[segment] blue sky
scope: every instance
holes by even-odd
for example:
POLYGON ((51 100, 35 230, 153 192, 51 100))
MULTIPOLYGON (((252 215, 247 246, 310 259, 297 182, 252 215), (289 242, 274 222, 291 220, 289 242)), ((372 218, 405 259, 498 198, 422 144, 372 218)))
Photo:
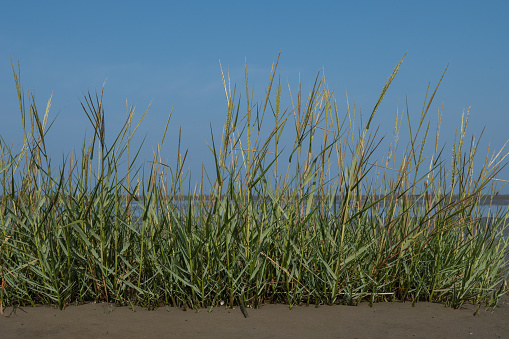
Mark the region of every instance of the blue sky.
MULTIPOLYGON (((225 118, 226 104, 219 65, 220 59, 224 70, 230 72, 232 80, 243 86, 245 59, 257 101, 263 101, 272 63, 281 50, 279 70, 284 87, 288 83, 296 90, 300 73, 303 91, 309 90, 317 73, 323 69, 330 88, 334 90, 341 110, 346 108, 345 94, 365 113, 370 113, 386 80, 401 57, 408 54, 374 120, 381 129, 381 134, 390 136, 397 105, 402 108, 408 99, 410 116, 419 117, 428 83, 435 87, 447 64, 449 67, 431 110, 433 118, 443 102, 442 135, 441 144, 452 145, 455 128, 459 128, 462 112, 470 106, 470 135, 478 136, 485 126, 482 150, 500 148, 509 137, 509 22, 506 17, 509 12, 509 3, 505 1, 261 1, 190 1, 186 2, 94 1, 81 2, 61 1, 25 1, 4 3, 0 15, 0 133, 5 140, 16 145, 21 142, 19 111, 10 61, 20 62, 22 84, 34 93, 41 110, 52 93, 52 116, 59 115, 47 139, 50 151, 55 157, 81 147, 83 134, 92 131, 78 102, 85 92, 99 90, 106 79, 105 108, 108 128, 114 129, 125 116, 126 98, 129 105, 134 104, 139 115, 152 103, 148 116, 140 128, 142 136, 147 135, 142 157, 148 161, 161 137, 170 108, 175 107, 163 155, 168 157, 170 166, 174 161, 179 128, 182 127, 182 146, 189 149, 189 162, 194 179, 199 176, 201 162, 213 160, 204 141, 210 142, 210 122, 218 136, 225 118)), ((509 168, 498 177, 509 180, 509 168)), ((290 103, 286 91, 283 103, 290 103)))

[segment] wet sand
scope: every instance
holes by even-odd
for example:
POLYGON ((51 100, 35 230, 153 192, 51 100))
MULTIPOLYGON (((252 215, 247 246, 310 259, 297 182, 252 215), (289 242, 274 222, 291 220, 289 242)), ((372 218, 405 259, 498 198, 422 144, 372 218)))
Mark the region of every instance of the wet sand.
POLYGON ((367 302, 357 306, 298 306, 291 309, 286 305, 265 305, 256 310, 248 309, 249 317, 245 319, 239 309, 213 308, 210 313, 205 309, 197 311, 162 307, 154 311, 138 308, 133 312, 129 307, 117 307, 106 304, 90 304, 79 306, 70 306, 62 311, 46 306, 16 308, 9 307, 3 311, 8 317, 0 317, 0 334, 2 338, 137 338, 145 337, 164 338, 210 338, 214 337, 231 338, 308 338, 316 337, 325 338, 509 338, 509 297, 505 296, 500 300, 499 307, 493 312, 481 308, 478 315, 473 315, 477 307, 467 305, 457 311, 439 304, 421 302, 412 307, 411 303, 376 303, 371 308, 367 302))

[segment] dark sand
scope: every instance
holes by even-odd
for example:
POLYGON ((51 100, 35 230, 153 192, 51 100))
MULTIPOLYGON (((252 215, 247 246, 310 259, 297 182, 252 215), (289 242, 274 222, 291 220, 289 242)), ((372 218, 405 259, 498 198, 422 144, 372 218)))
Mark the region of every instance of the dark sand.
POLYGON ((3 311, 9 317, 0 317, 0 338, 140 338, 145 337, 164 338, 168 337, 183 338, 219 337, 226 338, 426 338, 509 338, 509 297, 504 295, 498 308, 493 312, 481 308, 478 315, 474 316, 475 307, 468 305, 459 310, 444 307, 444 305, 421 302, 412 307, 411 303, 376 303, 371 309, 367 303, 356 306, 346 306, 294 307, 290 310, 286 305, 265 305, 256 310, 248 309, 250 317, 244 318, 239 308, 227 310, 223 307, 213 309, 211 313, 204 309, 197 312, 192 310, 184 311, 180 309, 162 307, 153 312, 137 307, 135 313, 127 307, 117 307, 105 304, 89 304, 81 306, 69 306, 63 311, 45 306, 38 307, 8 308, 3 311))

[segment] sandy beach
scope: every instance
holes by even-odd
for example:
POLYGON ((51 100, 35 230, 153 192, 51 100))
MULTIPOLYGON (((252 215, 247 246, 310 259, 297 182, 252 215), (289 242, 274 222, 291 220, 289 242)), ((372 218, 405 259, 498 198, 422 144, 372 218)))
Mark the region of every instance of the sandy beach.
POLYGON ((218 307, 211 310, 203 309, 199 311, 162 307, 152 312, 142 308, 119 307, 101 303, 67 307, 64 311, 46 306, 15 308, 9 307, 4 310, 6 317, 0 317, 1 338, 139 338, 143 337, 164 338, 168 337, 181 338, 210 338, 214 337, 231 338, 309 338, 313 337, 330 338, 509 338, 509 296, 504 296, 500 301, 499 306, 494 312, 481 308, 478 315, 473 315, 477 307, 466 305, 461 309, 456 310, 437 304, 422 302, 418 303, 413 308, 411 302, 377 303, 370 307, 368 303, 362 303, 358 306, 298 306, 291 309, 286 305, 265 305, 257 309, 249 309, 248 318, 244 318, 239 308, 229 309, 218 307))

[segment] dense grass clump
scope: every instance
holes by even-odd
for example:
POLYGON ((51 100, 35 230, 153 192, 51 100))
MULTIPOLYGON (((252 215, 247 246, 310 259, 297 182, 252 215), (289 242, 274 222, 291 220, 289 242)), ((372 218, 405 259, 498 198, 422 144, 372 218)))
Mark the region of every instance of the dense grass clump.
POLYGON ((55 304, 62 308, 72 303, 99 301, 155 307, 162 304, 198 308, 222 304, 258 306, 263 303, 310 304, 357 304, 361 301, 408 300, 414 302, 424 300, 459 307, 465 302, 494 306, 506 290, 508 241, 504 234, 508 213, 482 214, 482 199, 493 198, 497 190, 494 178, 505 164, 502 151, 482 158, 483 164, 474 166, 478 142, 466 143, 467 112, 453 146, 452 157, 445 159, 439 143, 440 119, 435 128, 431 127, 427 115, 436 90, 425 99, 419 125, 409 127, 410 141, 402 149, 398 142, 401 119, 397 116, 394 137, 383 159, 374 159, 381 141, 371 123, 376 111, 403 59, 386 82, 379 99, 367 122, 359 124, 348 108, 341 114, 323 78, 317 78, 306 100, 299 87, 292 109, 281 110, 281 84, 275 77, 277 62, 273 66, 264 102, 253 103, 246 74, 246 112, 223 77, 227 101, 226 121, 220 140, 212 136, 209 146, 215 170, 211 173, 204 172, 192 191, 184 169, 187 152, 179 155, 176 167, 162 162, 158 146, 147 173, 135 164, 140 152, 131 150, 131 140, 140 122, 134 123, 134 110, 128 110, 125 123, 112 145, 106 145, 102 94, 86 96, 81 104, 95 130, 92 139, 84 140, 80 155, 72 154, 59 162, 50 160, 45 147, 50 101, 44 114, 39 116, 33 94, 25 105, 18 70, 14 72, 23 128, 23 147, 18 152, 1 140, 0 263, 1 291, 0 302, 4 305, 55 304), (258 124, 269 116, 274 119, 272 131, 264 139, 258 124), (283 128, 296 129, 293 143, 280 144, 283 128), (425 145, 435 129, 433 154, 425 154, 425 145), (127 175, 119 169, 127 163, 127 175))

